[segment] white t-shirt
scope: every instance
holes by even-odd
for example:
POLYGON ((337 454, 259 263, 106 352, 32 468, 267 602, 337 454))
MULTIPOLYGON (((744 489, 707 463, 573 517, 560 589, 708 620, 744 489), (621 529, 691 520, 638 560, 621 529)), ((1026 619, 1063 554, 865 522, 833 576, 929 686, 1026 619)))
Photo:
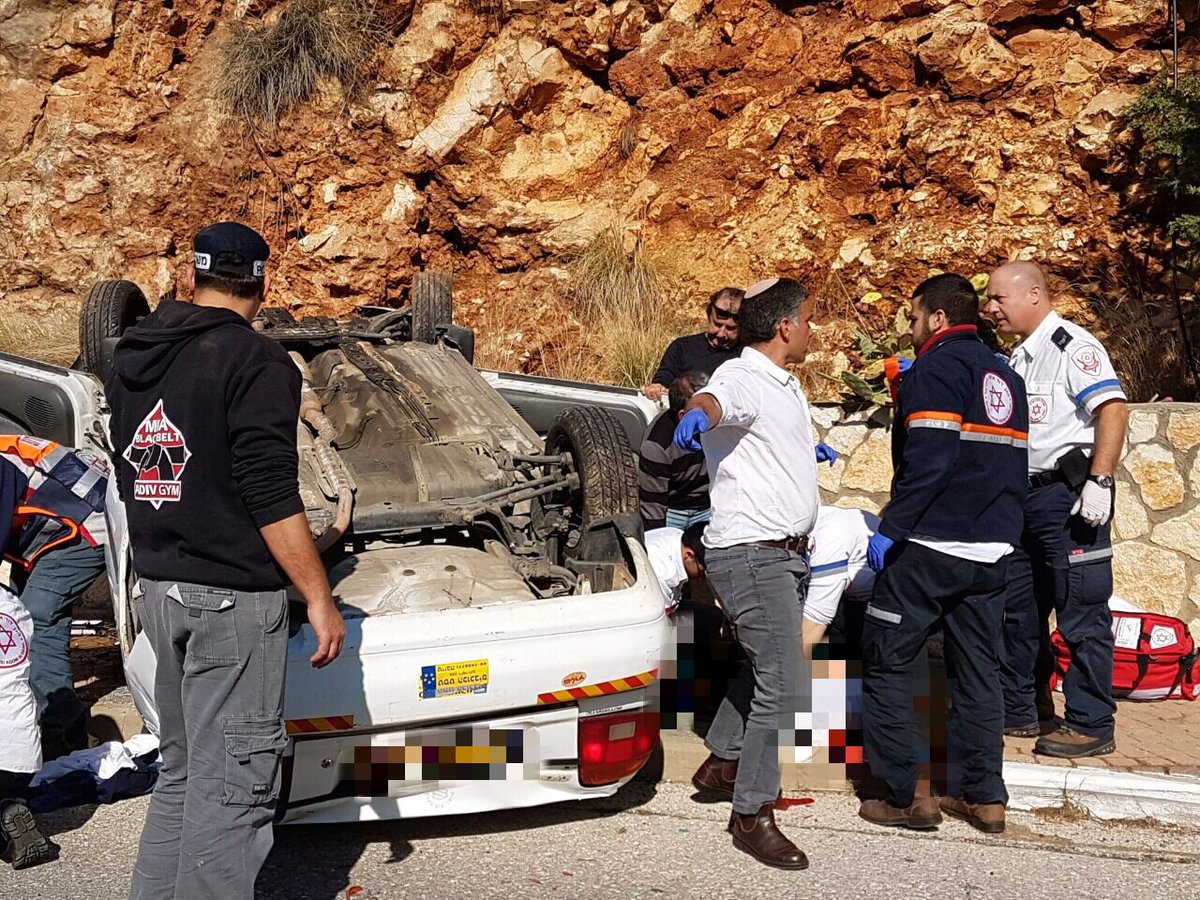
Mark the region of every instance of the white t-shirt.
POLYGON ((859 509, 845 509, 822 505, 819 509, 810 552, 810 581, 802 617, 814 623, 827 626, 832 622, 843 596, 869 598, 873 589, 874 575, 867 563, 867 544, 881 522, 878 516, 859 509))
POLYGON ((1095 435, 1094 414, 1099 407, 1109 400, 1126 398, 1108 355, 1102 345, 1086 330, 1051 311, 1030 336, 1014 349, 1010 360, 1011 368, 1025 380, 1029 412, 1028 464, 1031 474, 1053 470, 1062 455, 1078 446, 1090 453, 1094 447, 1095 435), (1062 349, 1055 343, 1055 336, 1061 327, 1070 338, 1062 349))
POLYGON ((664 605, 669 611, 679 605, 683 586, 688 580, 682 557, 682 530, 674 527, 665 527, 650 530, 645 533, 645 545, 649 559, 663 597, 664 605))
POLYGON ((796 378, 758 351, 747 346, 739 357, 719 365, 708 385, 698 393, 709 393, 721 404, 722 420, 701 437, 711 482, 712 518, 702 540, 707 548, 723 548, 756 541, 775 540, 810 534, 816 522, 818 495, 816 467, 808 402, 796 378))
POLYGON ((41 766, 41 745, 35 698, 29 684, 29 649, 34 627, 31 616, 15 595, 0 585, 0 770, 21 773, 35 773, 41 766))

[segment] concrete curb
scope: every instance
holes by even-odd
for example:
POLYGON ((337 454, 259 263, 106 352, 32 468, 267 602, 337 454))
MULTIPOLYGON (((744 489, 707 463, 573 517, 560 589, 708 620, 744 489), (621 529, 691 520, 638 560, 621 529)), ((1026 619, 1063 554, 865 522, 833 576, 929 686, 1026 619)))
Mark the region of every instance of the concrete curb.
MULTIPOLYGON (((1004 765, 1004 779, 1010 795, 1009 808, 1024 810, 1061 808, 1069 803, 1095 818, 1105 820, 1148 820, 1164 824, 1200 827, 1200 779, 1182 775, 1156 775, 1089 767, 1063 767, 1006 761, 1004 765)), ((661 733, 664 757, 661 780, 686 784, 708 753, 699 737, 688 730, 670 730, 661 733)), ((829 765, 788 763, 782 766, 783 791, 788 792, 829 791, 847 793, 854 789, 848 782, 835 776, 838 769, 829 765)))
POLYGON ((1068 802, 1096 818, 1128 820, 1148 819, 1166 824, 1200 827, 1200 779, 1179 775, 1155 775, 1082 766, 1071 768, 1043 766, 1035 764, 1005 762, 1004 779, 1010 795, 1010 808, 1025 810, 1062 807, 1068 802))

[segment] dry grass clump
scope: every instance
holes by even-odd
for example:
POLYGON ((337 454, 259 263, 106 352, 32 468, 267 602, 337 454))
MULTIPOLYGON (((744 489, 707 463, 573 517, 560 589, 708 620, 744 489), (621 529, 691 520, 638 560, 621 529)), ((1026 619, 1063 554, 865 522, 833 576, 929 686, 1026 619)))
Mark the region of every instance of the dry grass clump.
POLYGON ((215 87, 216 98, 233 114, 252 123, 276 124, 281 117, 314 96, 324 78, 338 82, 347 100, 356 99, 367 86, 371 60, 389 33, 375 0, 293 0, 271 20, 242 19, 233 24, 221 44, 215 87))
POLYGON ((573 310, 589 337, 589 350, 595 353, 599 365, 589 379, 629 386, 639 386, 650 381, 668 344, 689 328, 669 300, 677 291, 675 277, 664 264, 647 253, 640 234, 628 250, 623 226, 612 224, 599 232, 569 263, 571 282, 569 295, 573 310))
POLYGON ((35 310, 6 309, 0 317, 0 351, 63 366, 70 366, 78 355, 78 324, 79 306, 59 303, 35 310))

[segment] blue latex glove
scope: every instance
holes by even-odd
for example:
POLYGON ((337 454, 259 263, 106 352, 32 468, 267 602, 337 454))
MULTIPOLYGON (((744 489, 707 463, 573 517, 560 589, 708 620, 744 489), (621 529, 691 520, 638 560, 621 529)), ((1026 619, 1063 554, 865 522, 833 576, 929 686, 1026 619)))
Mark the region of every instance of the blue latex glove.
POLYGON ((893 540, 877 531, 869 540, 867 551, 868 566, 876 573, 881 572, 885 565, 885 556, 894 544, 893 540))
POLYGON ((815 445, 815 456, 818 463, 827 461, 832 466, 836 461, 838 457, 837 451, 830 446, 824 443, 819 443, 815 445))
POLYGON ((674 433, 673 443, 682 449, 694 451, 698 451, 702 449, 699 439, 700 434, 709 430, 710 426, 707 413, 697 408, 685 412, 681 418, 674 433))
POLYGON ((914 363, 914 360, 910 358, 902 356, 897 356, 897 364, 900 375, 903 376, 911 368, 914 363))

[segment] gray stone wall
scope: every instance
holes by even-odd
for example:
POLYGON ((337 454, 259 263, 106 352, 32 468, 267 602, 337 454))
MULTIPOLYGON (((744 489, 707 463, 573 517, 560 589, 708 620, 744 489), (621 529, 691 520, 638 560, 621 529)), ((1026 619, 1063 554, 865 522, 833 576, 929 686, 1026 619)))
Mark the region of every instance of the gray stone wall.
MULTIPOLYGON (((1132 404, 1125 454, 1118 471, 1117 504, 1114 532, 1114 593, 1145 609, 1179 617, 1200 633, 1200 404, 1184 403, 1132 404)), ((889 410, 847 413, 837 405, 815 405, 813 419, 819 438, 839 451, 839 460, 831 467, 824 463, 818 467, 823 503, 879 511, 887 501, 891 478, 889 410)))

